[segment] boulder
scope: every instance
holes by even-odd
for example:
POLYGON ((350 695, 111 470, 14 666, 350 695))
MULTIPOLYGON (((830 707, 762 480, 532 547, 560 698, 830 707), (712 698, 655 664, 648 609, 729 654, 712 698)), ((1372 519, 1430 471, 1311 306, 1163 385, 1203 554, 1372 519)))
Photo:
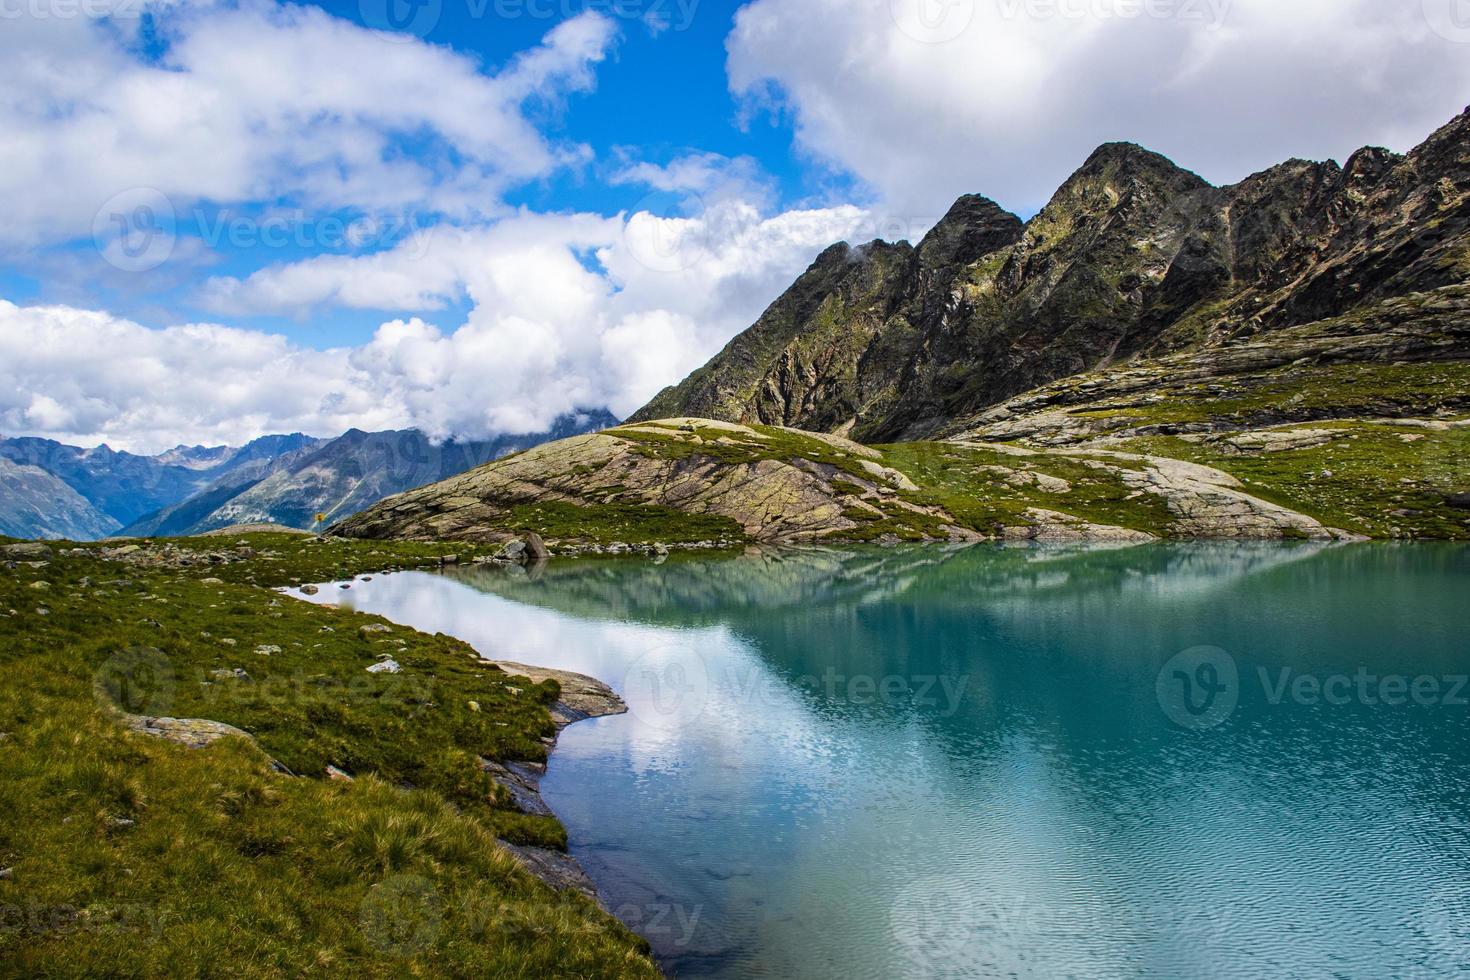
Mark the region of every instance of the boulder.
POLYGON ((0 556, 10 559, 21 560, 49 560, 52 556, 52 551, 50 547, 40 542, 25 542, 0 547, 0 556))
POLYGON ((526 557, 533 562, 541 562, 550 558, 550 553, 542 538, 534 532, 529 532, 524 536, 526 557))

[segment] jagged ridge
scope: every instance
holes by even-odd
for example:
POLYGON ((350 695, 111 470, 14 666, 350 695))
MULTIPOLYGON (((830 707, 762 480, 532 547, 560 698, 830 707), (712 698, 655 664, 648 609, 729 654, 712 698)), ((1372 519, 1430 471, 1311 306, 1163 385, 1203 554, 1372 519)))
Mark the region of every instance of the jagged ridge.
POLYGON ((1359 151, 1344 165, 1293 160, 1219 189, 1161 156, 1127 143, 1100 147, 1034 218, 1024 224, 982 197, 963 197, 920 243, 829 247, 753 326, 682 383, 664 391, 630 420, 689 415, 847 433, 867 442, 923 438, 1035 386, 1109 365, 1181 351, 1213 351, 1470 278, 1470 110, 1403 157, 1375 147, 1359 151))

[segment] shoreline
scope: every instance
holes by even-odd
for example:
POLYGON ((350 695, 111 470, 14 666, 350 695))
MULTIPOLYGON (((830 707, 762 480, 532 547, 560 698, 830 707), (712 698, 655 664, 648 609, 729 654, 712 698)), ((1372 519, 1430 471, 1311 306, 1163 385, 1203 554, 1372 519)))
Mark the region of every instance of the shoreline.
MULTIPOLYGON (((561 696, 549 709, 556 733, 547 740, 547 762, 499 762, 481 758, 482 767, 496 783, 507 790, 521 812, 561 819, 542 798, 540 786, 562 731, 576 722, 628 713, 628 705, 607 685, 596 678, 573 672, 485 658, 484 662, 513 677, 525 677, 533 683, 555 680, 561 686, 561 696)), ((500 839, 499 844, 515 857, 526 871, 557 891, 571 889, 577 891, 611 914, 592 880, 570 852, 513 843, 500 839)))

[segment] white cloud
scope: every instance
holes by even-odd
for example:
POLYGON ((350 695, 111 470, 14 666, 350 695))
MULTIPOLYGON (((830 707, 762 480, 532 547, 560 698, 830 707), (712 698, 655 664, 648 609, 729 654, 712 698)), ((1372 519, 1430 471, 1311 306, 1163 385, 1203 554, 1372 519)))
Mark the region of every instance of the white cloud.
POLYGON ((867 182, 890 211, 937 218, 960 193, 982 192, 1019 211, 1034 210, 1102 141, 1138 141, 1217 181, 1232 181, 1293 156, 1340 159, 1365 142, 1407 149, 1460 111, 1470 85, 1470 49, 1433 29, 1425 12, 1458 0, 869 0, 755 0, 741 9, 727 43, 730 89, 753 105, 791 113, 803 148, 867 182))
POLYGON ((828 244, 862 230, 868 215, 851 206, 765 217, 744 202, 730 202, 692 218, 521 214, 480 229, 439 229, 422 242, 407 242, 388 252, 357 258, 325 256, 209 284, 205 295, 236 312, 303 309, 321 303, 410 311, 463 295, 473 304, 464 322, 449 330, 412 316, 382 324, 369 342, 357 347, 315 352, 279 336, 210 324, 152 329, 98 312, 62 307, 22 307, 0 301, 0 429, 8 435, 40 435, 87 446, 106 440, 116 447, 155 450, 183 443, 237 443, 267 432, 299 430, 329 436, 354 426, 370 430, 414 426, 439 436, 541 431, 565 411, 606 406, 624 415, 704 361, 754 318, 828 244))
POLYGON ((386 212, 423 209, 464 217, 495 211, 504 189, 587 158, 587 148, 550 142, 526 117, 526 106, 590 88, 616 33, 611 20, 589 13, 559 24, 537 45, 492 75, 471 58, 416 40, 394 42, 315 8, 246 0, 238 6, 182 5, 171 7, 157 18, 168 46, 156 62, 140 54, 136 20, 96 21, 81 17, 29 17, 5 19, 6 44, 0 46, 0 130, 0 192, 8 202, 0 243, 32 246, 90 236, 99 206, 129 188, 156 188, 179 208, 200 200, 218 204, 288 200, 307 208, 386 212))
POLYGON ((40 435, 85 445, 106 441, 116 448, 159 450, 181 443, 239 443, 266 432, 304 431, 335 435, 355 424, 370 429, 398 428, 410 418, 402 405, 385 398, 375 380, 351 365, 349 352, 303 350, 279 336, 212 325, 191 324, 157 330, 101 313, 64 307, 22 307, 0 300, 0 430, 7 435, 40 435))

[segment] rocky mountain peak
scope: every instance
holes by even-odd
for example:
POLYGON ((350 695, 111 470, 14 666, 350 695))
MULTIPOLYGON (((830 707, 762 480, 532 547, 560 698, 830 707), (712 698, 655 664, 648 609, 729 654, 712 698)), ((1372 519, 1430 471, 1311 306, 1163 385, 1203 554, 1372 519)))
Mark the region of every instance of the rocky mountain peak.
POLYGON ((1017 216, 1005 210, 988 198, 978 195, 965 195, 958 199, 946 214, 924 237, 918 247, 921 260, 926 266, 945 268, 971 262, 1015 243, 1024 231, 1024 224, 1017 216))
POLYGON ((983 196, 961 197, 917 247, 875 245, 858 266, 830 248, 756 323, 705 366, 634 415, 637 420, 696 415, 731 422, 771 422, 882 443, 923 438, 957 418, 1049 381, 1164 352, 1225 346, 1465 281, 1470 263, 1470 122, 1467 111, 1404 158, 1382 148, 1361 149, 1345 165, 1294 159, 1218 189, 1160 154, 1128 142, 1100 146, 1025 225, 983 196))
POLYGON ((1126 142, 1105 143, 1096 149, 1076 172, 1063 184, 1058 197, 1079 184, 1089 184, 1100 180, 1120 186, 1133 182, 1174 184, 1181 190, 1203 189, 1211 186, 1203 178, 1180 167, 1168 157, 1134 143, 1126 142))

